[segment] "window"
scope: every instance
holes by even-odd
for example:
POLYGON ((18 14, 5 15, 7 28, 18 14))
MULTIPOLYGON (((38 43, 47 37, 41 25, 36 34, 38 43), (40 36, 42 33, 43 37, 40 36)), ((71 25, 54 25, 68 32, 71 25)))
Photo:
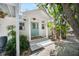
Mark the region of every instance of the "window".
POLYGON ((19 29, 22 30, 24 30, 24 26, 25 24, 24 23, 20 23, 19 25, 19 29))
POLYGON ((32 28, 34 29, 38 29, 38 23, 32 23, 32 28))
POLYGON ((44 24, 42 24, 42 29, 45 29, 44 24))
POLYGON ((36 28, 35 23, 32 23, 32 24, 33 27, 31 28, 35 29, 36 28))

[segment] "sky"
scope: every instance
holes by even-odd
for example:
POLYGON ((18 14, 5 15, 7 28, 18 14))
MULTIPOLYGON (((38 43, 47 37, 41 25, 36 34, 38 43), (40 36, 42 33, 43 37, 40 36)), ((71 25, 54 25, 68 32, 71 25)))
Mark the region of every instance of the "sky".
POLYGON ((37 9, 37 8, 36 4, 32 3, 25 3, 21 4, 21 10, 22 12, 26 10, 30 10, 37 9))

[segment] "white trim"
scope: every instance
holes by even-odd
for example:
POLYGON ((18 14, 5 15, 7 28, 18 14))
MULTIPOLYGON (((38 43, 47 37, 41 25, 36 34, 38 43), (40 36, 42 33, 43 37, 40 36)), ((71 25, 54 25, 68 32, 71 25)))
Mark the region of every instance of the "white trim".
POLYGON ((49 15, 48 17, 48 15, 43 9, 39 8, 37 8, 37 9, 25 11, 23 13, 23 17, 27 17, 27 15, 31 14, 35 12, 35 13, 38 12, 39 12, 45 16, 44 18, 46 18, 51 19, 49 15))
POLYGON ((10 7, 6 4, 9 10, 11 16, 12 16, 11 12, 10 7))
POLYGON ((31 19, 29 18, 28 17, 29 21, 28 20, 29 27, 29 31, 28 29, 29 33, 29 41, 31 41, 31 19))
POLYGON ((41 22, 40 20, 38 24, 40 25, 38 25, 39 27, 39 36, 41 36, 41 22))
POLYGON ((17 6, 18 4, 19 3, 15 4, 17 3, 4 3, 11 6, 17 6))
POLYGON ((48 21, 46 21, 46 38, 48 38, 48 29, 47 25, 48 21))
POLYGON ((19 44, 20 46, 19 37, 19 3, 16 7, 16 55, 19 56, 20 54, 20 47, 19 44))

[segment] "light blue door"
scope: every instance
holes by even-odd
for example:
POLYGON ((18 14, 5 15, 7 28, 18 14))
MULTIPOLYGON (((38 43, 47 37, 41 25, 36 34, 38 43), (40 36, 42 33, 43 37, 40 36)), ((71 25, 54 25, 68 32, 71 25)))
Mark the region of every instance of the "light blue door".
POLYGON ((33 22, 31 24, 31 35, 34 36, 38 36, 39 35, 39 31, 38 24, 39 23, 33 22))

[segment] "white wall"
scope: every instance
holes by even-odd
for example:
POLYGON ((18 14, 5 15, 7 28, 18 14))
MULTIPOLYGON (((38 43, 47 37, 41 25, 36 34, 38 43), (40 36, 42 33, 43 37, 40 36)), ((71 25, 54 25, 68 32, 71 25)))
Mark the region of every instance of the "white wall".
MULTIPOLYGON (((40 36, 46 36, 46 23, 42 23, 40 20, 40 31, 39 29, 40 36), (44 29, 42 29, 42 24, 44 24, 44 29)), ((44 22, 45 22, 45 21, 44 20, 44 22)))
POLYGON ((26 19, 25 24, 25 29, 24 30, 20 30, 20 34, 26 35, 29 40, 29 31, 32 31, 30 30, 29 29, 29 23, 28 22, 30 18, 31 22, 35 22, 39 23, 39 36, 46 36, 46 21, 50 20, 49 19, 47 15, 46 17, 46 15, 43 11, 37 10, 39 11, 34 10, 36 11, 25 12, 22 17, 23 18, 22 20, 21 18, 21 21, 23 21, 23 19, 25 19, 26 19), (42 22, 43 20, 45 22, 44 26, 45 24, 45 29, 42 29, 42 22), (33 20, 33 18, 36 18, 36 20, 33 20))
POLYGON ((7 36, 8 32, 7 28, 9 24, 10 25, 15 25, 16 27, 16 18, 12 17, 7 17, 9 16, 6 17, 3 19, 0 18, 0 36, 7 36))
MULTIPOLYGON (((20 35, 24 35, 27 36, 28 40, 29 38, 29 25, 28 20, 24 21, 19 21, 22 22, 26 25, 24 25, 24 29, 22 30, 20 30, 20 35)), ((26 17, 25 19, 27 19, 26 17)), ((21 20, 23 20, 22 18, 21 20)))
MULTIPOLYGON (((30 18, 31 22, 35 22, 39 23, 39 36, 46 36, 46 28, 44 29, 42 29, 42 19, 40 20, 36 19, 38 20, 33 20, 31 19, 33 18, 29 17, 30 18)), ((29 37, 29 31, 32 31, 30 30, 29 29, 29 25, 28 21, 30 19, 27 18, 24 19, 28 19, 24 22, 25 24, 25 29, 24 30, 20 30, 20 34, 27 35, 25 36, 29 37)), ((44 24, 46 25, 45 22, 44 24)), ((44 21, 45 21, 45 20, 44 19, 44 21)), ((29 38, 28 37, 28 39, 29 39, 29 38)))
MULTIPOLYGON (((33 20, 31 16, 30 18, 32 23, 33 22, 37 22, 39 27, 39 36, 45 36, 46 34, 46 28, 44 29, 42 29, 42 23, 43 25, 42 21, 46 22, 44 21, 47 21, 42 18, 38 19, 37 17, 36 20, 33 20)), ((45 26, 45 23, 44 24, 45 26)))

